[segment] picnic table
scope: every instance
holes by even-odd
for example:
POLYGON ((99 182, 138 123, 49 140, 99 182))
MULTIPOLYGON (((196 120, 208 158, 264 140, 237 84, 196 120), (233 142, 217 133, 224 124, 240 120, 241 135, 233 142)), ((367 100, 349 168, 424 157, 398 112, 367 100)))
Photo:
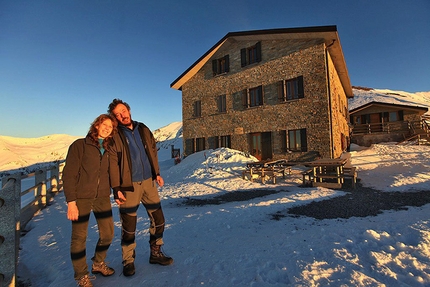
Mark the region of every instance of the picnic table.
POLYGON ((267 178, 271 179, 274 184, 276 183, 276 177, 282 175, 284 179, 286 175, 291 173, 291 166, 295 164, 291 163, 290 164, 287 160, 281 159, 279 160, 270 160, 253 162, 247 163, 246 168, 242 173, 242 177, 244 180, 248 174, 250 181, 253 181, 255 176, 258 178, 260 178, 263 184, 265 183, 267 178))
POLYGON ((314 161, 304 163, 305 167, 306 166, 311 168, 302 173, 303 177, 303 183, 305 186, 307 182, 311 182, 313 186, 321 186, 331 188, 341 188, 345 178, 350 178, 352 181, 352 185, 355 189, 357 174, 355 167, 350 167, 346 168, 345 165, 349 159, 344 158, 340 158, 334 159, 324 158, 326 159, 318 159, 314 161))

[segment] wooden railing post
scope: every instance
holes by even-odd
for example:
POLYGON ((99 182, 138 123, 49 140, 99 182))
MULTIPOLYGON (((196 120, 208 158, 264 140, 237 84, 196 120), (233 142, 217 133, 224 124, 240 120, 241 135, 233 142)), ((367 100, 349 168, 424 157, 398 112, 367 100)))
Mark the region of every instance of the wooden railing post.
POLYGON ((0 192, 0 196, 2 204, 0 206, 0 282, 0 286, 17 286, 16 274, 18 261, 20 238, 20 227, 21 197, 21 174, 17 173, 8 177, 2 178, 2 188, 0 192))
POLYGON ((52 166, 51 173, 51 192, 58 192, 59 189, 58 188, 59 169, 59 163, 57 162, 53 168, 52 166))
POLYGON ((38 170, 35 174, 35 185, 38 186, 36 190, 37 190, 37 197, 40 197, 40 204, 42 205, 41 207, 42 209, 45 205, 46 207, 46 179, 47 171, 44 169, 40 170, 38 170))

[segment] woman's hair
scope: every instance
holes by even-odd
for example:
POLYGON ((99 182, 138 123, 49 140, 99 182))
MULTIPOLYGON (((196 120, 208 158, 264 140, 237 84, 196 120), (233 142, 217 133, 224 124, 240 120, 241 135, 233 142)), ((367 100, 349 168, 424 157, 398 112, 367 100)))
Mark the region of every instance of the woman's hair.
POLYGON ((103 140, 103 149, 107 149, 109 145, 113 140, 113 135, 116 134, 117 130, 117 121, 111 115, 107 114, 101 114, 93 121, 89 129, 88 135, 98 146, 98 131, 97 126, 99 126, 100 127, 103 122, 108 119, 111 120, 113 129, 111 133, 108 137, 103 140))
POLYGON ((108 111, 108 113, 113 116, 116 116, 114 115, 113 115, 113 111, 116 107, 118 104, 122 104, 126 107, 129 112, 130 110, 130 106, 125 102, 119 99, 115 99, 109 104, 108 111))

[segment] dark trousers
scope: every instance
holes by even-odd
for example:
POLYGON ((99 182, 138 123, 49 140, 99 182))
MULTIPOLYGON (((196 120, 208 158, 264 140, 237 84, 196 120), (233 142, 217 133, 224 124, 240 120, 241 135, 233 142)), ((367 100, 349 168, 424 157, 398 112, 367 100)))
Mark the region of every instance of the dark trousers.
POLYGON ((86 258, 86 242, 88 231, 89 220, 91 211, 93 211, 98 227, 99 233, 99 237, 92 260, 97 263, 105 261, 108 249, 112 241, 114 234, 114 229, 112 211, 110 199, 109 197, 102 197, 104 198, 86 199, 77 199, 76 201, 79 212, 79 217, 77 221, 72 221, 72 231, 70 252, 72 263, 74 270, 74 276, 76 280, 89 273, 86 258))
POLYGON ((135 236, 137 219, 137 213, 140 203, 142 203, 146 209, 150 222, 150 226, 149 231, 150 235, 149 244, 163 245, 163 237, 165 222, 164 214, 162 210, 159 196, 155 181, 150 179, 140 182, 133 182, 134 192, 125 192, 126 202, 120 205, 120 214, 122 225, 122 239, 121 243, 122 247, 123 264, 125 265, 134 261, 135 248, 136 248, 135 236))

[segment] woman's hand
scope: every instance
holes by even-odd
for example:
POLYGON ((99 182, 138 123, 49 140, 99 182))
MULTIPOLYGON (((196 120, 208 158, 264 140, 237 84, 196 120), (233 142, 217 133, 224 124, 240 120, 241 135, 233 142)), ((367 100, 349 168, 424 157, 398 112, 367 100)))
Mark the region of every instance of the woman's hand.
POLYGON ((68 202, 68 206, 67 217, 68 219, 74 221, 78 220, 79 215, 79 211, 77 205, 76 206, 76 201, 70 201, 72 202, 68 202))
POLYGON ((125 194, 124 196, 123 192, 119 191, 115 194, 117 195, 113 197, 115 197, 115 202, 119 205, 120 205, 124 203, 125 203, 126 199, 125 194))

